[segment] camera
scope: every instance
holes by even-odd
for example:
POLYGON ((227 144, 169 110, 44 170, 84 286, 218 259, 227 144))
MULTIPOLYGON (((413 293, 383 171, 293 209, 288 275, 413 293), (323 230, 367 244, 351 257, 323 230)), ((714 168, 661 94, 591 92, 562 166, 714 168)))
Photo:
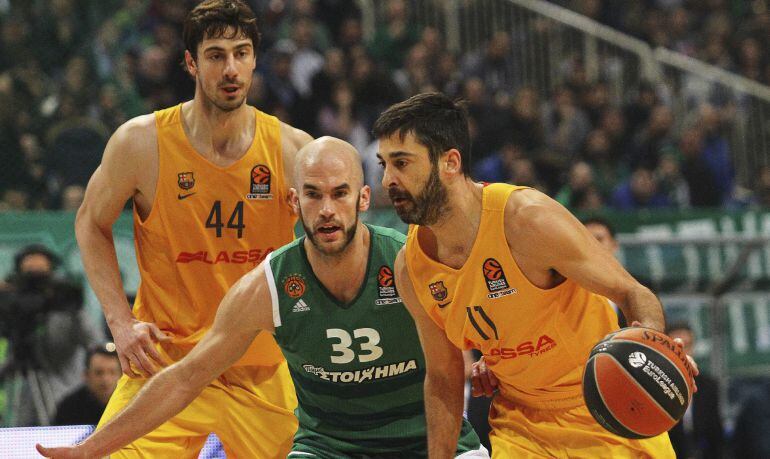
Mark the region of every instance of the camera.
POLYGON ((55 311, 76 313, 80 310, 83 300, 82 288, 66 281, 55 278, 51 273, 33 272, 21 272, 11 276, 4 288, 0 289, 0 317, 4 317, 0 324, 0 335, 8 338, 14 357, 18 361, 29 361, 40 347, 48 315, 55 311))

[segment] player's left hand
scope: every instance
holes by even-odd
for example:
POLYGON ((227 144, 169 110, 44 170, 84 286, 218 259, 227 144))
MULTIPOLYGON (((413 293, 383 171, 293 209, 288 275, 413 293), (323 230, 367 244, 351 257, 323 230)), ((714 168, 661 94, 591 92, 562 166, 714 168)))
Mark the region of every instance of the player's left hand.
POLYGON ((88 455, 81 449, 83 448, 79 445, 60 447, 47 448, 37 443, 36 447, 37 451, 43 456, 47 458, 60 459, 87 459, 88 455))
POLYGON ((480 359, 472 364, 471 376, 472 396, 475 397, 479 397, 483 395, 487 397, 492 397, 499 384, 498 380, 492 371, 487 366, 482 355, 480 359))
MULTIPOLYGON (((686 353, 686 357, 693 371, 693 376, 697 376, 699 373, 699 369, 694 359, 691 355, 687 354, 686 353)), ((679 338, 674 338, 673 340, 676 345, 683 351, 684 345, 683 341, 679 338)), ((639 321, 633 321, 631 326, 636 327, 643 326, 639 321)), ((693 393, 697 393, 697 385, 693 379, 693 393)))

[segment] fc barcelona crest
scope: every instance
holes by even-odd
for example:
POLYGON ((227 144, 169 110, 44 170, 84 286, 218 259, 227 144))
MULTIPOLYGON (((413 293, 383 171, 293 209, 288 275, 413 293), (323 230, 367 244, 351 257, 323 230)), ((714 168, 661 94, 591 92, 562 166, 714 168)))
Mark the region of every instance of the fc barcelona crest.
POLYGON ((184 172, 182 173, 178 173, 178 185, 181 189, 185 190, 189 190, 195 185, 195 181, 193 172, 184 172))
POLYGON ((428 285, 432 296, 435 300, 439 302, 445 300, 447 296, 447 290, 442 281, 432 283, 428 285))

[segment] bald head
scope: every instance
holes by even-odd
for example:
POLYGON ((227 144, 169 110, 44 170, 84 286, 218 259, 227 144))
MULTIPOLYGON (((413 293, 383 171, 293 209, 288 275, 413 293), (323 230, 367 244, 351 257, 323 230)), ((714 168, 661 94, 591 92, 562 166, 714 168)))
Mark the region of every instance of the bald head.
POLYGON ((354 190, 362 187, 364 183, 362 164, 358 151, 349 143, 337 138, 326 136, 314 140, 304 146, 297 152, 294 182, 298 188, 302 188, 307 176, 318 177, 334 177, 349 184, 354 190))

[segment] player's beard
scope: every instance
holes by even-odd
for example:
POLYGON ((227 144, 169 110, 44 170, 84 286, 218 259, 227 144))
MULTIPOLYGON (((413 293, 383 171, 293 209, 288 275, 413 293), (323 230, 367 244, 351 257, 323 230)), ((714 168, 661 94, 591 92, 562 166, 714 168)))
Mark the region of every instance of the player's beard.
POLYGON ((415 198, 408 191, 395 188, 389 188, 388 193, 391 200, 399 198, 406 199, 410 204, 394 207, 402 221, 408 224, 414 224, 426 226, 434 224, 438 222, 441 216, 447 212, 449 208, 448 201, 448 191, 439 179, 438 165, 434 163, 427 181, 415 198))
MULTIPOLYGON (((356 235, 358 225, 359 215, 358 211, 356 211, 354 222, 351 226, 347 227, 339 225, 342 229, 343 235, 343 240, 340 245, 338 240, 335 246, 329 247, 319 242, 316 236, 316 231, 305 221, 300 205, 299 208, 299 215, 305 232, 308 239, 316 250, 327 256, 340 256, 350 244, 356 235)), ((358 203, 360 199, 356 199, 356 203, 358 203)), ((327 222, 322 222, 321 224, 329 223, 327 222)), ((338 224, 338 222, 333 223, 338 224)))
POLYGON ((220 83, 215 87, 213 95, 208 93, 204 88, 203 83, 201 86, 207 102, 223 112, 231 112, 241 107, 246 101, 251 81, 248 85, 244 82, 227 82, 225 81, 220 83), (217 98, 221 87, 230 84, 241 84, 241 96, 236 99, 227 99, 217 98))

